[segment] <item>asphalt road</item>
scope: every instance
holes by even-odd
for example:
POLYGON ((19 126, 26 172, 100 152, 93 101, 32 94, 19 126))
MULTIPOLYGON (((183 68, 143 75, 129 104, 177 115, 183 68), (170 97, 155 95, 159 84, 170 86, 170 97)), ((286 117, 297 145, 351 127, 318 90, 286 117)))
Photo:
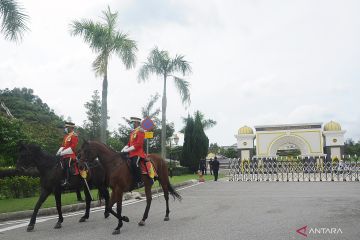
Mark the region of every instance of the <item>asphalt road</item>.
POLYGON ((27 222, 0 223, 0 239, 24 239, 28 240, 59 239, 84 240, 105 239, 129 239, 134 240, 147 239, 182 239, 186 240, 195 239, 240 239, 244 240, 253 239, 339 239, 360 240, 360 184, 356 182, 308 182, 214 182, 205 182, 179 191, 183 197, 183 202, 170 201, 170 222, 164 222, 165 204, 163 197, 153 199, 152 207, 145 227, 139 227, 136 223, 140 220, 145 207, 145 202, 128 203, 123 209, 123 214, 130 218, 130 223, 124 223, 121 234, 113 236, 111 234, 117 223, 114 217, 104 220, 102 209, 97 209, 86 223, 78 223, 79 215, 66 217, 62 229, 52 229, 57 220, 45 218, 35 226, 35 231, 30 233, 25 232, 27 222), (307 226, 303 233, 307 235, 307 238, 295 231, 303 226, 307 226))

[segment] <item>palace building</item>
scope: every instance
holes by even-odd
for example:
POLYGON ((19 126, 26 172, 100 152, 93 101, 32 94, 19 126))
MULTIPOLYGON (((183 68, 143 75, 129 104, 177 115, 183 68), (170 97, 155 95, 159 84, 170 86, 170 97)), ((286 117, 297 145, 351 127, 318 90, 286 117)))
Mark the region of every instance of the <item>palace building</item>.
POLYGON ((340 159, 344 152, 344 136, 346 131, 342 130, 341 125, 333 120, 324 125, 321 123, 285 124, 275 125, 262 125, 254 126, 255 131, 250 126, 244 126, 240 128, 235 136, 237 140, 237 147, 240 160, 246 160, 254 158, 272 158, 288 154, 304 157, 313 157, 315 158, 329 156, 333 158, 336 157, 340 159))

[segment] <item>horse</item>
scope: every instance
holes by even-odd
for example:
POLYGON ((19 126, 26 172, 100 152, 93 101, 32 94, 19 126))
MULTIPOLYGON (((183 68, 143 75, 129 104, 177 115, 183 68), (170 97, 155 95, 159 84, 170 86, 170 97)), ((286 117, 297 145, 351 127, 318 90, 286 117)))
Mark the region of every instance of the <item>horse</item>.
MULTIPOLYGON (((107 181, 112 191, 109 203, 106 207, 107 210, 118 219, 118 224, 112 234, 120 234, 120 229, 123 225, 123 221, 128 222, 129 218, 121 215, 122 213, 122 198, 124 192, 132 191, 134 182, 128 159, 123 153, 119 153, 106 146, 105 144, 95 141, 84 141, 80 150, 81 156, 81 160, 87 162, 91 162, 98 158, 101 163, 104 167, 106 173, 107 181), (117 212, 113 211, 112 208, 115 203, 117 203, 117 212)), ((167 162, 158 155, 154 154, 149 154, 147 157, 153 164, 158 176, 158 181, 162 187, 166 204, 166 212, 164 221, 169 221, 169 192, 176 200, 177 198, 180 202, 182 198, 169 182, 167 162)), ((142 218, 138 225, 141 226, 145 226, 145 221, 148 217, 152 199, 152 195, 151 190, 153 182, 147 175, 142 174, 141 178, 144 183, 146 198, 146 207, 142 218)))
MULTIPOLYGON (((62 188, 61 183, 64 173, 59 158, 44 151, 38 146, 34 144, 26 144, 20 143, 19 150, 19 158, 17 159, 16 170, 25 171, 32 167, 36 167, 40 174, 40 180, 41 192, 28 225, 27 230, 29 232, 34 230, 34 228, 38 211, 43 203, 51 193, 54 193, 58 215, 58 220, 54 227, 56 229, 62 228, 61 224, 63 221, 61 206, 61 194, 62 188)), ((93 162, 93 166, 88 167, 89 173, 87 177, 86 176, 87 181, 91 183, 99 189, 99 195, 105 199, 105 204, 107 205, 109 201, 109 194, 105 179, 105 172, 100 163, 93 162)), ((75 189, 84 188, 86 205, 85 214, 80 218, 79 222, 85 222, 89 217, 89 213, 91 201, 91 196, 87 187, 84 187, 85 183, 84 179, 79 175, 70 175, 70 184, 69 189, 75 189)), ((106 219, 110 214, 105 210, 104 215, 106 219)))

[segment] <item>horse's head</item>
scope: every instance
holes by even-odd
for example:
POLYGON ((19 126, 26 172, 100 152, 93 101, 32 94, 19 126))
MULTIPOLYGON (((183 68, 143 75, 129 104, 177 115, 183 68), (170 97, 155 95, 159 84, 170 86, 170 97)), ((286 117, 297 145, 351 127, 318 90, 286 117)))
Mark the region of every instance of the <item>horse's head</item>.
POLYGON ((98 155, 91 143, 91 142, 88 141, 84 139, 83 143, 78 153, 78 160, 80 160, 80 162, 91 162, 95 161, 95 160, 98 156, 98 155))
POLYGON ((25 144, 22 142, 20 142, 19 145, 19 150, 18 157, 16 165, 16 169, 23 170, 25 170, 36 166, 36 160, 39 156, 41 153, 41 149, 39 146, 32 144, 25 144))

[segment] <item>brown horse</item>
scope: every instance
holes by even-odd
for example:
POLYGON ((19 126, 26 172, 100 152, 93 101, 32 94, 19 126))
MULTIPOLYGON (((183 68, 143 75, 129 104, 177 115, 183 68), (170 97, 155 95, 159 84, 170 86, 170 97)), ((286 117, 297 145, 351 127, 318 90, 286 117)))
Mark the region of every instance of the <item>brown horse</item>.
MULTIPOLYGON (((123 224, 122 221, 128 222, 130 220, 125 216, 121 216, 122 206, 122 201, 123 193, 133 190, 132 188, 133 184, 133 178, 128 160, 124 154, 116 152, 100 142, 92 141, 84 141, 80 151, 82 160, 90 162, 97 158, 98 158, 105 170, 106 174, 106 180, 112 190, 111 197, 106 209, 118 219, 118 224, 112 234, 119 234, 123 224), (117 214, 112 210, 112 206, 117 202, 117 214)), ((158 174, 158 180, 161 184, 166 202, 166 212, 164 221, 168 221, 170 212, 169 207, 169 193, 175 198, 181 201, 181 197, 172 186, 169 181, 167 164, 161 157, 155 154, 149 154, 148 157, 152 162, 158 174)), ((152 198, 151 187, 152 189, 152 180, 146 175, 142 175, 142 181, 144 182, 146 198, 146 208, 142 220, 137 224, 144 227, 151 204, 152 198)))

